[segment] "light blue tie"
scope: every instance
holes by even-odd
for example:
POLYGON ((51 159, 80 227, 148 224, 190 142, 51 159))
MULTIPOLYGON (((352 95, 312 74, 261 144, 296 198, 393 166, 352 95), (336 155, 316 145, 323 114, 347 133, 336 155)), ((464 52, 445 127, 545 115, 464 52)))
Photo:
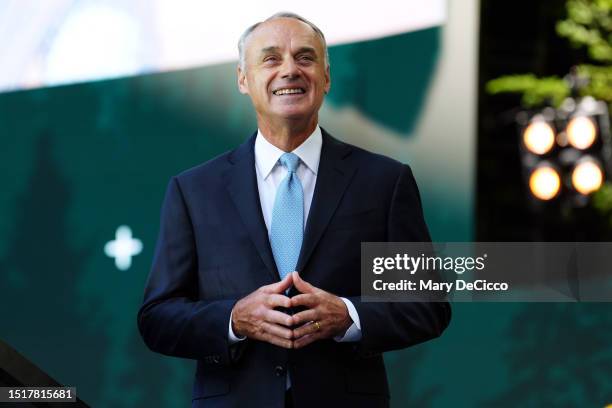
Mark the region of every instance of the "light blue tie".
POLYGON ((270 235, 270 241, 274 257, 281 280, 296 268, 303 238, 304 210, 303 187, 296 173, 299 162, 299 157, 292 153, 284 153, 278 161, 287 169, 288 173, 278 187, 273 208, 270 235))

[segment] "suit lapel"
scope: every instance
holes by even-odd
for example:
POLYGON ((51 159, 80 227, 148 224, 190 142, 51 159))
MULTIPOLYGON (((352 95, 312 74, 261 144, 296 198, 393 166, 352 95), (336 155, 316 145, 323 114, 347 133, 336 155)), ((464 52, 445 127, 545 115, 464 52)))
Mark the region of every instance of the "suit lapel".
POLYGON ((350 160, 346 160, 351 152, 351 147, 334 139, 322 128, 323 141, 317 179, 302 246, 296 269, 301 272, 304 268, 340 202, 342 197, 354 174, 356 167, 350 160))
POLYGON ((256 133, 239 147, 229 156, 229 161, 234 165, 226 172, 226 187, 251 238, 258 252, 267 268, 271 278, 275 281, 279 281, 279 276, 270 245, 266 226, 262 214, 256 176, 254 157, 254 144, 257 133, 256 133))
MULTIPOLYGON (((339 203, 355 172, 356 168, 350 160, 346 160, 351 152, 351 147, 334 139, 322 128, 323 141, 316 185, 306 226, 304 238, 296 269, 302 271, 331 219, 339 203)), ((229 156, 229 160, 232 166, 225 174, 227 190, 261 258, 268 270, 270 277, 275 281, 279 280, 279 274, 273 256, 265 223, 262 215, 255 169, 254 154, 254 144, 257 132, 229 156)))

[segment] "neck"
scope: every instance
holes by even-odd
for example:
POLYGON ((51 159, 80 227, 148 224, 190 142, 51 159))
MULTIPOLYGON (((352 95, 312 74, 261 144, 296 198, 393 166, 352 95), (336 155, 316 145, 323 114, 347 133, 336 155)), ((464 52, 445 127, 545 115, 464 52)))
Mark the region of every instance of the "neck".
POLYGON ((314 131, 318 122, 318 118, 316 115, 312 120, 305 122, 292 122, 286 121, 282 123, 271 123, 258 118, 258 126, 261 133, 268 142, 280 149, 286 152, 290 152, 302 144, 314 131))

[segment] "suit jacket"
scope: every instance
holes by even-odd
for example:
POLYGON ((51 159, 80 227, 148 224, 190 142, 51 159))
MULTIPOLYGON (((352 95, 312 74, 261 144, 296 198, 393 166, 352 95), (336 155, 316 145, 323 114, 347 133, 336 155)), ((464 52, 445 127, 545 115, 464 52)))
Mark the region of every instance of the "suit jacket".
MULTIPOLYGON (((290 372, 293 396, 297 407, 385 407, 389 405, 389 391, 382 353, 407 347, 439 336, 450 321, 450 306, 446 303, 388 303, 360 302, 360 242, 365 241, 431 241, 424 221, 418 189, 409 167, 396 161, 338 141, 322 129, 323 141, 316 185, 297 268, 303 278, 318 287, 352 301, 360 317, 362 338, 359 342, 340 343, 331 339, 318 341, 300 349, 288 350, 267 343, 249 339, 230 346, 228 336, 230 313, 236 301, 262 286, 279 280, 260 206, 254 160, 254 135, 237 148, 173 178, 169 183, 162 209, 160 230, 153 265, 146 286, 144 300, 138 314, 138 326, 144 341, 151 350, 167 355, 197 360, 192 407, 284 407, 286 372, 290 372)), ((289 295, 296 295, 293 287, 289 295)))

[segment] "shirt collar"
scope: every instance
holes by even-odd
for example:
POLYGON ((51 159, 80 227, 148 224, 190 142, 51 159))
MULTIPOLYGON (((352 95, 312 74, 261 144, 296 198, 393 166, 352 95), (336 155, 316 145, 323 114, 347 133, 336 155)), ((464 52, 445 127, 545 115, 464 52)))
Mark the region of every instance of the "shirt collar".
MULTIPOLYGON (((258 128, 258 133, 256 139, 254 149, 256 166, 264 179, 266 179, 280 158, 285 152, 267 141, 258 128)), ((317 174, 322 144, 322 135, 320 127, 317 125, 311 135, 300 145, 291 152, 296 154, 300 159, 315 175, 317 174)))

